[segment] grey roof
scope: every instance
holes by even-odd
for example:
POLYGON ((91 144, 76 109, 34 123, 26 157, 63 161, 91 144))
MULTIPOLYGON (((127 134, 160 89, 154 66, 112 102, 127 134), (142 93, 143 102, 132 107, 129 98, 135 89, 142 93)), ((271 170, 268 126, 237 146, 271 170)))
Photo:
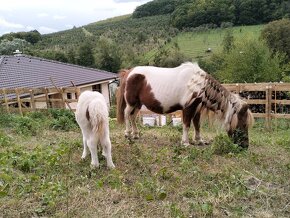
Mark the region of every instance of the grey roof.
POLYGON ((72 86, 71 80, 77 86, 105 81, 114 79, 118 77, 117 74, 101 70, 91 68, 83 67, 77 65, 69 64, 64 63, 36 57, 23 55, 21 56, 0 56, 0 88, 18 88, 22 87, 32 88, 49 87, 53 87, 51 80, 51 78, 58 87, 67 87, 72 86))

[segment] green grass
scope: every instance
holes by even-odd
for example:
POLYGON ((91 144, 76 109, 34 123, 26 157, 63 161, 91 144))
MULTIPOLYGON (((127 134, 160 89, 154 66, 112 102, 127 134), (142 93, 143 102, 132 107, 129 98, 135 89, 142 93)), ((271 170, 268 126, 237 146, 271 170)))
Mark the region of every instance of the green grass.
MULTIPOLYGON (((211 48, 213 52, 218 52, 222 51, 222 42, 226 31, 231 30, 235 39, 240 40, 247 37, 252 38, 259 38, 261 30, 263 27, 263 25, 256 25, 254 26, 242 26, 234 27, 226 29, 216 29, 204 31, 194 32, 183 32, 179 33, 176 37, 172 39, 170 43, 165 46, 167 48, 173 46, 173 43, 177 43, 180 49, 180 51, 188 57, 192 58, 192 60, 196 60, 199 58, 205 58, 209 57, 212 53, 206 53, 207 48, 211 48)), ((147 59, 150 59, 158 50, 156 49, 149 52, 146 56, 147 59)))
MULTIPOLYGON (((113 160, 116 166, 114 170, 107 170, 104 158, 100 159, 100 168, 96 170, 90 170, 90 158, 81 162, 82 142, 80 130, 72 125, 69 129, 57 130, 51 127, 51 120, 64 116, 64 112, 58 113, 54 111, 50 114, 40 115, 28 115, 32 122, 42 123, 42 130, 33 134, 18 133, 18 126, 12 124, 19 122, 19 116, 0 115, 0 209, 2 217, 30 217, 34 216, 59 217, 210 217, 289 217, 290 213, 289 203, 290 199, 290 128, 276 128, 270 133, 263 128, 263 123, 257 122, 255 127, 250 131, 251 143, 248 151, 238 151, 223 133, 212 127, 203 126, 203 135, 207 141, 212 141, 211 146, 194 146, 184 147, 179 145, 182 129, 170 126, 158 127, 141 127, 141 139, 133 141, 129 141, 123 137, 124 127, 116 124, 114 120, 110 121, 113 160), (226 144, 232 149, 224 149, 226 144), (224 152, 215 152, 220 148, 224 152)), ((289 121, 282 120, 286 127, 289 121)))

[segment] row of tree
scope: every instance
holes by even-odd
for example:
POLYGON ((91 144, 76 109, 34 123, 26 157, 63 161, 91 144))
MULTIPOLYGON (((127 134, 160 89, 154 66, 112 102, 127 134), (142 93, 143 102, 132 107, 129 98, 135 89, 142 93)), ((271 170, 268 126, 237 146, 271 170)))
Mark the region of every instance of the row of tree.
POLYGON ((286 19, 275 21, 266 25, 262 32, 259 40, 249 38, 237 41, 232 34, 232 32, 228 31, 223 40, 223 52, 213 54, 209 59, 199 61, 202 67, 212 74, 215 77, 222 82, 228 83, 243 82, 277 82, 281 81, 290 82, 290 20, 286 19))
POLYGON ((203 25, 212 24, 220 27, 222 23, 229 22, 235 25, 249 25, 267 23, 274 20, 290 17, 290 0, 213 0, 154 0, 138 7, 136 9, 133 14, 134 19, 142 17, 168 13, 171 14, 171 25, 180 29, 188 27, 197 27, 203 25))

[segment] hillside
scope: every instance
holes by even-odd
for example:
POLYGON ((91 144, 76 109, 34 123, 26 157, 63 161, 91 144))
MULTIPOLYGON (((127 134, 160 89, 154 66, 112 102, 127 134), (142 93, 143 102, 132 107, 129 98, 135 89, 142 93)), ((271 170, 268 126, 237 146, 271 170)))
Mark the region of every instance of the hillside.
MULTIPOLYGON (((217 29, 212 29, 199 31, 185 32, 181 32, 176 36, 172 38, 171 42, 164 46, 165 49, 169 49, 173 47, 175 43, 177 43, 181 53, 182 53, 193 60, 197 60, 197 59, 210 57, 214 53, 222 51, 222 42, 227 31, 231 31, 236 41, 245 38, 259 39, 261 31, 264 25, 257 25, 253 26, 242 26, 232 27, 224 29, 219 28, 217 29), (205 52, 210 48, 212 52, 205 52)), ((158 49, 153 49, 145 56, 149 61, 153 59, 154 55, 158 52, 158 49)))

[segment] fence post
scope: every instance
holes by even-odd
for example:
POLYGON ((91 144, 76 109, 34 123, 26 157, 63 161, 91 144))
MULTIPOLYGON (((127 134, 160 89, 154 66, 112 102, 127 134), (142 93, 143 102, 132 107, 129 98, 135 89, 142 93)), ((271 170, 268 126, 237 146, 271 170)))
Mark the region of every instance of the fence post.
POLYGON ((49 109, 50 108, 49 103, 48 90, 48 88, 44 88, 45 92, 45 94, 47 109, 49 109))
POLYGON ((19 91, 17 87, 15 90, 15 91, 17 98, 17 100, 19 112, 21 115, 22 117, 23 115, 21 101, 19 94, 19 91))
POLYGON ((30 91, 31 102, 30 100, 31 104, 32 111, 35 111, 36 109, 35 99, 34 96, 34 90, 32 89, 28 90, 30 91))
POLYGON ((266 103, 265 107, 266 119, 266 127, 269 131, 271 128, 271 107, 272 91, 272 87, 270 84, 266 86, 266 103))
POLYGON ((6 93, 5 88, 3 88, 4 102, 5 102, 6 112, 9 113, 10 113, 10 111, 7 97, 6 93))

